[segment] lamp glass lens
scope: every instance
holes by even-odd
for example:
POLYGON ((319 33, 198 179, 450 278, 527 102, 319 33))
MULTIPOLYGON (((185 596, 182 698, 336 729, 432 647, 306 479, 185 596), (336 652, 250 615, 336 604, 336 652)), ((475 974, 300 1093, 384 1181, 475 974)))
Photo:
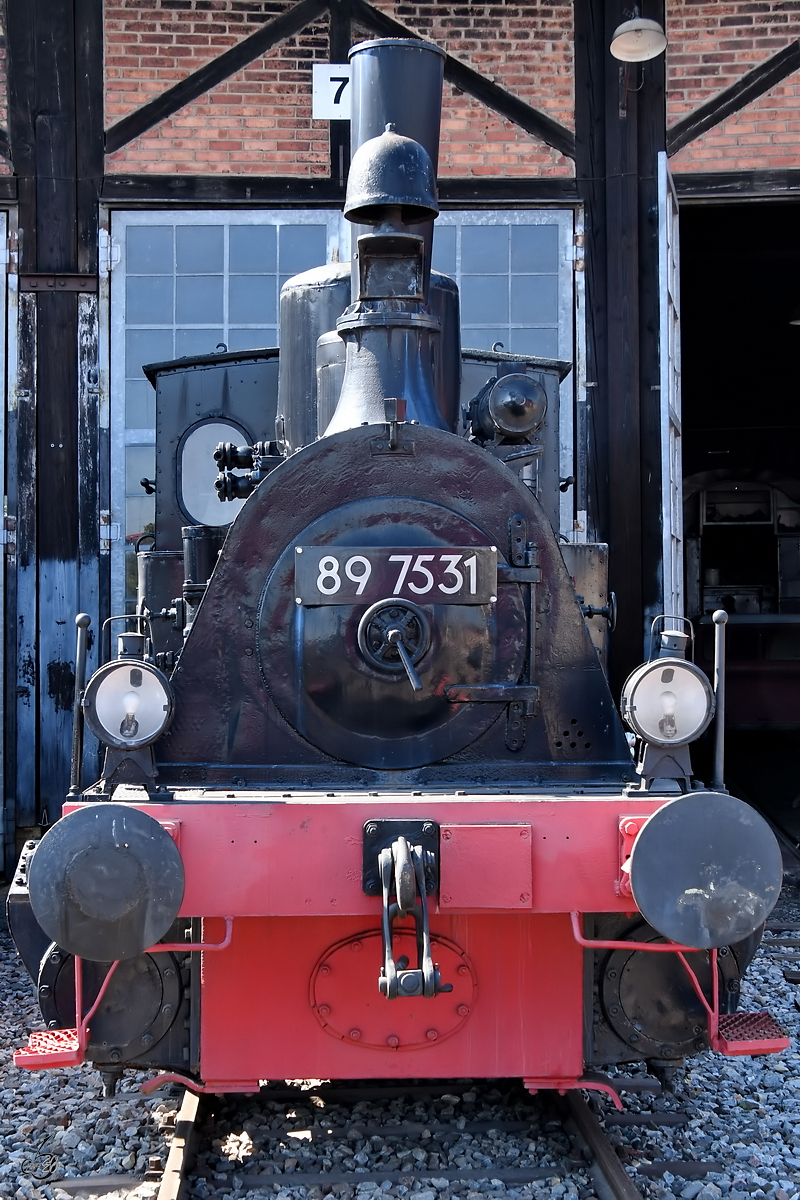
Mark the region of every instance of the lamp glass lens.
POLYGON ((695 672, 679 663, 663 660, 653 664, 652 669, 646 672, 633 689, 630 700, 636 722, 647 739, 662 745, 679 745, 691 741, 701 732, 709 714, 710 698, 709 688, 695 672))
POLYGON ((169 699, 158 676, 134 662, 120 662, 114 670, 107 673, 98 686, 94 702, 96 717, 100 724, 118 743, 129 744, 132 748, 149 743, 161 732, 169 714, 169 699))

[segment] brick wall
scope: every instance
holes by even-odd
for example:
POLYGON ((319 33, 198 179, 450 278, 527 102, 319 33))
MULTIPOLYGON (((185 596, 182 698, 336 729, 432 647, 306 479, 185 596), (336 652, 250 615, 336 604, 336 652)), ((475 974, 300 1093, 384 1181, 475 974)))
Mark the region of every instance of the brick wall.
MULTIPOLYGON (((731 85, 744 74, 800 36, 800 0, 739 0, 732 2, 709 0, 667 0, 668 126, 676 123, 679 119, 731 85)), ((800 167, 800 71, 745 108, 688 145, 671 158, 671 167, 674 172, 790 168, 800 167)))
MULTIPOLYGON (((320 20, 107 159, 108 172, 211 173, 323 176, 328 170, 328 125, 311 119, 311 63, 328 60, 328 14, 320 20)), ((381 0, 375 5, 416 33, 434 42, 569 127, 573 125, 572 53, 572 5, 535 0, 500 0, 493 4, 451 4, 420 0, 412 4, 381 0)), ((203 65, 292 4, 287 0, 105 0, 106 121, 108 126, 203 65)), ((445 84, 440 173, 444 175, 572 175, 573 163, 468 97, 445 84)), ((355 29, 354 41, 374 35, 355 29)))

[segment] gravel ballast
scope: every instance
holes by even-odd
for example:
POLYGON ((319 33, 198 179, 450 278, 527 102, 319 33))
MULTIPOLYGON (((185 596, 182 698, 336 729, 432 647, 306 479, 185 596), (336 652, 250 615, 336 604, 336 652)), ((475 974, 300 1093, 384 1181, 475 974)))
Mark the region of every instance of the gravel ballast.
MULTIPOLYGON (((413 1195, 413 1200, 477 1200, 486 1195, 587 1200, 596 1193, 585 1163, 556 1122, 548 1098, 533 1101, 508 1084, 462 1083, 450 1093, 433 1097, 332 1103, 299 1088, 295 1102, 261 1096, 217 1100, 216 1127, 202 1146, 190 1194, 198 1200, 227 1194, 236 1200, 321 1200, 323 1189, 292 1183, 293 1174, 352 1171, 366 1176, 362 1184, 334 1184, 333 1192, 354 1200, 413 1195), (522 1184, 498 1178, 498 1173, 518 1167, 547 1168, 547 1177, 522 1184), (502 1123, 530 1120, 525 1130, 502 1130, 502 1123), (412 1121, 414 1129, 399 1137, 388 1130, 412 1121), (409 1169, 425 1176, 412 1180, 409 1169)), ((688 1123, 679 1127, 609 1127, 610 1138, 643 1195, 664 1199, 675 1196, 688 1200, 749 1199, 800 1200, 800 990, 783 979, 784 956, 768 951, 779 934, 768 934, 742 986, 742 1010, 768 1009, 789 1031, 793 1044, 782 1054, 759 1058, 724 1058, 706 1051, 676 1073, 673 1092, 624 1094, 628 1113, 684 1113, 688 1123), (661 1178, 646 1178, 636 1168, 669 1159, 702 1161, 719 1167, 698 1180, 667 1171, 661 1178)), ((145 1099, 138 1090, 143 1074, 126 1072, 115 1099, 103 1099, 100 1076, 89 1066, 38 1074, 15 1069, 10 1056, 41 1023, 32 988, 2 920, 0 924, 0 1197, 4 1200, 73 1200, 83 1179, 96 1197, 148 1200, 157 1194, 158 1181, 144 1181, 144 1173, 165 1161, 181 1093, 167 1090, 145 1099)), ((800 924, 800 895, 795 888, 785 892, 771 920, 800 924)), ((601 1115, 614 1109, 595 1095, 590 1103, 601 1115)))

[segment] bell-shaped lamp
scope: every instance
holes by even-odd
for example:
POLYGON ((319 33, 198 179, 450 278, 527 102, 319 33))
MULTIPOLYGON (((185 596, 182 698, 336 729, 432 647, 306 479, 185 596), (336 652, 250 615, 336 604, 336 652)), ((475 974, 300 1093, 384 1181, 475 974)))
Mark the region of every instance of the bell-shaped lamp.
POLYGON ((636 17, 619 25, 614 32, 610 47, 611 54, 617 59, 626 62, 641 62, 650 60, 663 53, 667 45, 667 37, 661 25, 656 21, 640 17, 636 17))

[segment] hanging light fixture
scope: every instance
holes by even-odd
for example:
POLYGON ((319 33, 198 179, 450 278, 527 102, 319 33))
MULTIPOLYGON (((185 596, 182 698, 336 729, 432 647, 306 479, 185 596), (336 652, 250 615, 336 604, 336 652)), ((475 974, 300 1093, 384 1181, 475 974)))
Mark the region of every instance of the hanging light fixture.
POLYGON ((625 62, 641 62, 651 60, 665 51, 667 44, 667 38, 663 28, 657 21, 637 16, 620 24, 614 32, 610 47, 612 57, 625 62))

